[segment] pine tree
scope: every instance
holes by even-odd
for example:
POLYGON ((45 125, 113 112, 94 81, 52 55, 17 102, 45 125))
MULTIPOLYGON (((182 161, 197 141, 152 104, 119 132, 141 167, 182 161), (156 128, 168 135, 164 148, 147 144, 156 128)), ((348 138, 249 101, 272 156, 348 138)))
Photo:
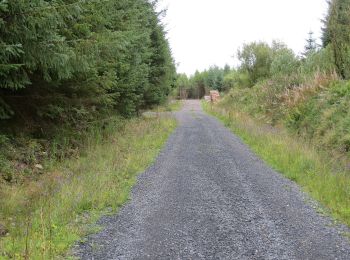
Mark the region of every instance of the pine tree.
POLYGON ((155 8, 155 2, 151 3, 147 0, 117 0, 96 1, 56 0, 52 1, 40 0, 25 1, 24 0, 0 1, 0 120, 9 118, 20 119, 17 115, 22 114, 21 119, 41 121, 50 121, 55 124, 64 122, 75 124, 98 117, 105 113, 117 112, 127 116, 135 115, 142 107, 161 103, 169 93, 175 77, 175 69, 168 41, 155 8))
POLYGON ((308 34, 308 38, 306 40, 306 44, 304 48, 304 52, 301 54, 305 57, 307 57, 312 54, 316 52, 318 46, 316 40, 313 35, 314 34, 311 30, 308 34))
POLYGON ((350 0, 334 0, 329 3, 329 10, 327 15, 324 21, 325 25, 323 32, 323 45, 325 46, 329 44, 331 45, 338 74, 345 79, 350 79, 350 0))
POLYGON ((321 20, 323 24, 323 27, 321 28, 322 32, 321 41, 322 39, 322 47, 325 48, 331 43, 331 40, 329 28, 330 24, 329 25, 330 19, 330 15, 332 6, 331 1, 331 0, 327 2, 328 4, 328 12, 325 17, 325 18, 321 20))

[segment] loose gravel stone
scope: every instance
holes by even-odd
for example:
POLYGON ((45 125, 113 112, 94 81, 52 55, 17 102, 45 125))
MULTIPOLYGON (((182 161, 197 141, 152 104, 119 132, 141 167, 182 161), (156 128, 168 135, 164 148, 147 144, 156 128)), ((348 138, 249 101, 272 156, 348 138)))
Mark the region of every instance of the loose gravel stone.
POLYGON ((99 223, 105 228, 102 232, 90 236, 86 242, 77 246, 76 255, 82 259, 350 259, 350 242, 340 234, 349 230, 343 226, 336 226, 330 218, 316 213, 315 204, 296 185, 273 170, 262 161, 245 145, 216 119, 203 113, 199 101, 186 101, 182 111, 174 113, 180 125, 170 138, 153 166, 139 176, 137 185, 133 188, 130 201, 116 215, 102 218, 99 223))

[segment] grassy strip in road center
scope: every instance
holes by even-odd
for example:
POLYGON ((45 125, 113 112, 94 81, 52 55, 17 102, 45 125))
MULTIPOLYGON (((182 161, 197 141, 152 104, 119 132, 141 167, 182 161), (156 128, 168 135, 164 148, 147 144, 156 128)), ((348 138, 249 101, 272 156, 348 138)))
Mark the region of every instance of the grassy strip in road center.
POLYGON ((332 165, 326 154, 324 154, 297 138, 293 137, 283 130, 275 129, 265 125, 260 124, 245 114, 235 111, 231 111, 223 109, 215 105, 213 106, 203 102, 204 110, 218 118, 247 144, 258 155, 276 170, 297 183, 315 199, 321 203, 335 218, 340 220, 350 226, 350 175, 348 171, 344 170, 338 170, 343 167, 332 165))
POLYGON ((0 189, 1 194, 0 203, 0 217, 5 220, 10 233, 5 237, 0 239, 0 259, 46 259, 67 258, 66 252, 75 242, 89 233, 94 232, 99 228, 94 224, 101 215, 115 212, 128 198, 130 190, 136 179, 137 174, 143 171, 151 164, 171 133, 176 127, 176 119, 163 117, 161 118, 143 118, 127 120, 120 127, 111 123, 109 131, 97 132, 86 140, 87 147, 78 158, 70 159, 55 165, 38 180, 19 186, 3 185, 0 189))

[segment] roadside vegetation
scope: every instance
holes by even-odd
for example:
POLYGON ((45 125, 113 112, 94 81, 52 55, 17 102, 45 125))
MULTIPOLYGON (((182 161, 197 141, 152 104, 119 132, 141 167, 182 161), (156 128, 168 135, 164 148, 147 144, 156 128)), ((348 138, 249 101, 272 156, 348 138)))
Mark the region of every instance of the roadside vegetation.
POLYGON ((276 170, 297 183, 315 199, 321 203, 324 208, 320 209, 322 213, 331 214, 337 219, 350 226, 350 194, 349 190, 350 180, 350 175, 346 167, 345 161, 339 161, 335 158, 330 157, 326 151, 322 151, 301 137, 297 138, 289 133, 283 128, 273 128, 265 123, 258 121, 250 116, 235 109, 233 110, 218 106, 214 106, 204 103, 204 107, 207 112, 217 117, 246 143, 251 147, 254 152, 258 155, 276 170))
POLYGON ((98 1, 46 0, 16 1, 0 1, 0 258, 51 259, 63 254, 73 242, 92 230, 89 226, 105 211, 114 211, 126 200, 135 175, 145 169, 152 161, 175 125, 174 120, 165 118, 140 118, 141 112, 156 107, 167 110, 178 109, 181 103, 166 104, 175 86, 176 75, 174 62, 162 22, 163 12, 156 12, 157 1, 139 0, 98 1))
POLYGON ((162 105, 154 107, 152 110, 154 112, 171 112, 180 111, 183 105, 183 101, 181 100, 169 100, 169 101, 162 105))
POLYGON ((44 162, 45 167, 42 176, 19 185, 2 185, 0 192, 1 218, 8 230, 8 234, 0 240, 0 258, 49 259, 64 255, 69 248, 78 240, 91 232, 95 232, 99 228, 93 223, 103 214, 114 213, 128 198, 130 188, 134 184, 136 176, 151 164, 176 125, 174 118, 140 118, 125 120, 118 118, 110 121, 103 131, 98 127, 86 135, 86 141, 84 147, 76 158, 67 159, 62 162, 48 160, 44 162))
POLYGON ((213 89, 221 91, 227 91, 231 87, 225 79, 228 77, 232 69, 227 65, 224 69, 214 66, 202 72, 196 71, 195 74, 189 77, 185 74, 178 74, 177 79, 175 85, 177 90, 173 91, 173 96, 177 97, 180 99, 199 99, 203 98, 207 93, 208 95, 209 90, 213 89))
MULTIPOLYGON (((254 42, 245 44, 236 52, 240 62, 238 67, 231 69, 223 78, 221 86, 215 88, 223 91, 223 99, 217 105, 207 106, 208 111, 219 117, 266 161, 276 169, 305 188, 313 197, 319 201, 337 218, 350 225, 350 114, 350 11, 350 2, 343 0, 334 0, 329 2, 329 11, 324 21, 322 45, 318 45, 311 31, 306 41, 304 52, 298 56, 283 43, 276 41, 270 44, 263 42, 254 42)), ((208 71, 201 74, 206 75, 208 71)))
POLYGON ((124 119, 139 115, 140 111, 164 104, 172 90, 176 77, 174 64, 161 20, 162 14, 155 11, 156 3, 144 0, 98 1, 77 1, 63 0, 51 1, 38 0, 34 1, 1 1, 0 6, 0 65, 0 181, 18 185, 42 169, 41 161, 48 158, 57 158, 62 159, 74 155, 79 148, 86 132, 99 127, 104 128, 105 124, 119 116, 124 119))

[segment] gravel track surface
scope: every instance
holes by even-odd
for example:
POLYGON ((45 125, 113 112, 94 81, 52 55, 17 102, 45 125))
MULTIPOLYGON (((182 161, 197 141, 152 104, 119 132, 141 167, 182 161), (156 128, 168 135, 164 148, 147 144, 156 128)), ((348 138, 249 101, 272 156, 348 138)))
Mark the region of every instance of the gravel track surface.
POLYGON ((104 231, 89 237, 87 242, 77 246, 77 256, 83 259, 318 259, 350 259, 350 242, 340 234, 348 228, 334 225, 331 219, 317 213, 317 204, 311 201, 296 185, 271 169, 247 148, 238 137, 233 134, 214 118, 203 113, 199 101, 186 101, 183 110, 175 113, 180 125, 172 135, 153 166, 139 176, 137 185, 133 188, 130 201, 114 216, 102 218, 100 222, 104 227, 104 231))

